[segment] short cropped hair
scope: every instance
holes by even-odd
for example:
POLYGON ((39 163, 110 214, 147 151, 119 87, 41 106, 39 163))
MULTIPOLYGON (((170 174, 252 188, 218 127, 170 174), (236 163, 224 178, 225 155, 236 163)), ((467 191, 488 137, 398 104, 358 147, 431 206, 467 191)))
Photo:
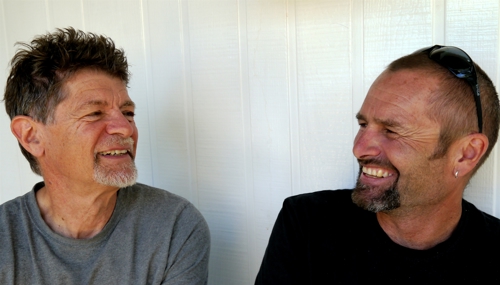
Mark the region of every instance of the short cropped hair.
MULTIPOLYGON (((394 72, 404 69, 420 70, 440 79, 441 83, 437 92, 431 95, 429 103, 428 117, 438 122, 441 126, 439 142, 437 149, 431 158, 439 158, 444 156, 453 142, 466 135, 479 132, 476 107, 472 89, 465 79, 459 79, 446 68, 429 58, 426 53, 413 53, 393 61, 387 68, 387 70, 394 72)), ((493 83, 486 73, 474 62, 478 80, 482 111, 483 129, 483 133, 487 136, 489 143, 488 147, 484 155, 474 169, 473 173, 475 173, 488 157, 492 150, 498 138, 500 123, 500 107, 499 98, 493 83)))
MULTIPOLYGON (((15 116, 24 115, 44 124, 51 123, 56 107, 67 95, 63 90, 63 84, 78 71, 84 69, 98 70, 120 79, 127 85, 129 81, 128 63, 123 50, 116 48, 114 42, 108 37, 84 32, 71 27, 64 29, 58 29, 53 33, 49 33, 35 37, 30 43, 15 43, 21 47, 14 56, 11 62, 11 70, 7 80, 4 97, 5 105, 7 113, 12 120, 15 116)), ((22 153, 27 159, 33 172, 42 176, 38 163, 34 157, 20 145, 22 153)))

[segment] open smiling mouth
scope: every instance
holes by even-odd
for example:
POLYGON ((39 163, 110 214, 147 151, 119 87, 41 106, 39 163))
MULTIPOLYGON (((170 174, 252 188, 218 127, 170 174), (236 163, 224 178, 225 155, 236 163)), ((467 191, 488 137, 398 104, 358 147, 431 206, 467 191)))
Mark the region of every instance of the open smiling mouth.
POLYGON ((394 175, 385 170, 374 168, 369 168, 365 166, 363 166, 362 169, 363 174, 364 174, 369 177, 374 178, 384 178, 389 177, 394 175))
POLYGON ((130 152, 127 150, 110 150, 112 151, 100 152, 99 155, 108 156, 113 156, 124 155, 130 152))
POLYGON ((109 151, 105 151, 97 153, 95 159, 97 159, 97 156, 112 157, 119 157, 128 155, 129 156, 133 159, 135 158, 130 150, 111 150, 109 151))

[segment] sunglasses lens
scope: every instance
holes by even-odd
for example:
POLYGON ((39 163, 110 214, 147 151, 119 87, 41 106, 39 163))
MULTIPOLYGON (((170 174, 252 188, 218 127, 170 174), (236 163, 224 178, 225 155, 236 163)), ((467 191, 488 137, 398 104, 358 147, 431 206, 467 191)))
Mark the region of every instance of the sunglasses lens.
POLYGON ((465 53, 458 49, 453 47, 441 47, 430 52, 429 57, 442 65, 446 67, 456 76, 460 78, 467 78, 473 75, 473 65, 470 59, 465 53))
POLYGON ((437 45, 429 47, 423 48, 413 53, 427 53, 428 57, 447 69, 458 78, 465 79, 471 87, 474 94, 474 98, 476 106, 479 133, 482 133, 482 112, 479 89, 476 72, 472 60, 465 52, 458 48, 451 46, 444 46, 437 45))

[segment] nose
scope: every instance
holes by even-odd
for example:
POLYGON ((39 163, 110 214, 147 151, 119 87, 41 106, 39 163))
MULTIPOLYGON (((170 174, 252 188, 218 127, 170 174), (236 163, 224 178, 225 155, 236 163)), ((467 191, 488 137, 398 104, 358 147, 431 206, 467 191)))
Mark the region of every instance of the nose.
POLYGON ((379 134, 374 130, 366 128, 365 129, 361 128, 358 132, 354 140, 353 153, 357 159, 365 159, 377 157, 381 154, 381 138, 379 134))
POLYGON ((106 130, 108 134, 115 135, 119 135, 125 138, 133 136, 136 131, 135 122, 126 117, 121 111, 117 111, 112 113, 109 117, 107 123, 106 130))

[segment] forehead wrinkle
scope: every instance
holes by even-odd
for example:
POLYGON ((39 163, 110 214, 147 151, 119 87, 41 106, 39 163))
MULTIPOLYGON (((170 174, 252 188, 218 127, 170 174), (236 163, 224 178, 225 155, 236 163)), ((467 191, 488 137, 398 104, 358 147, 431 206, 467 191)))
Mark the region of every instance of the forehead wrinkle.
POLYGON ((103 100, 90 100, 83 102, 80 106, 80 107, 93 106, 107 106, 109 105, 108 102, 107 102, 103 100))

